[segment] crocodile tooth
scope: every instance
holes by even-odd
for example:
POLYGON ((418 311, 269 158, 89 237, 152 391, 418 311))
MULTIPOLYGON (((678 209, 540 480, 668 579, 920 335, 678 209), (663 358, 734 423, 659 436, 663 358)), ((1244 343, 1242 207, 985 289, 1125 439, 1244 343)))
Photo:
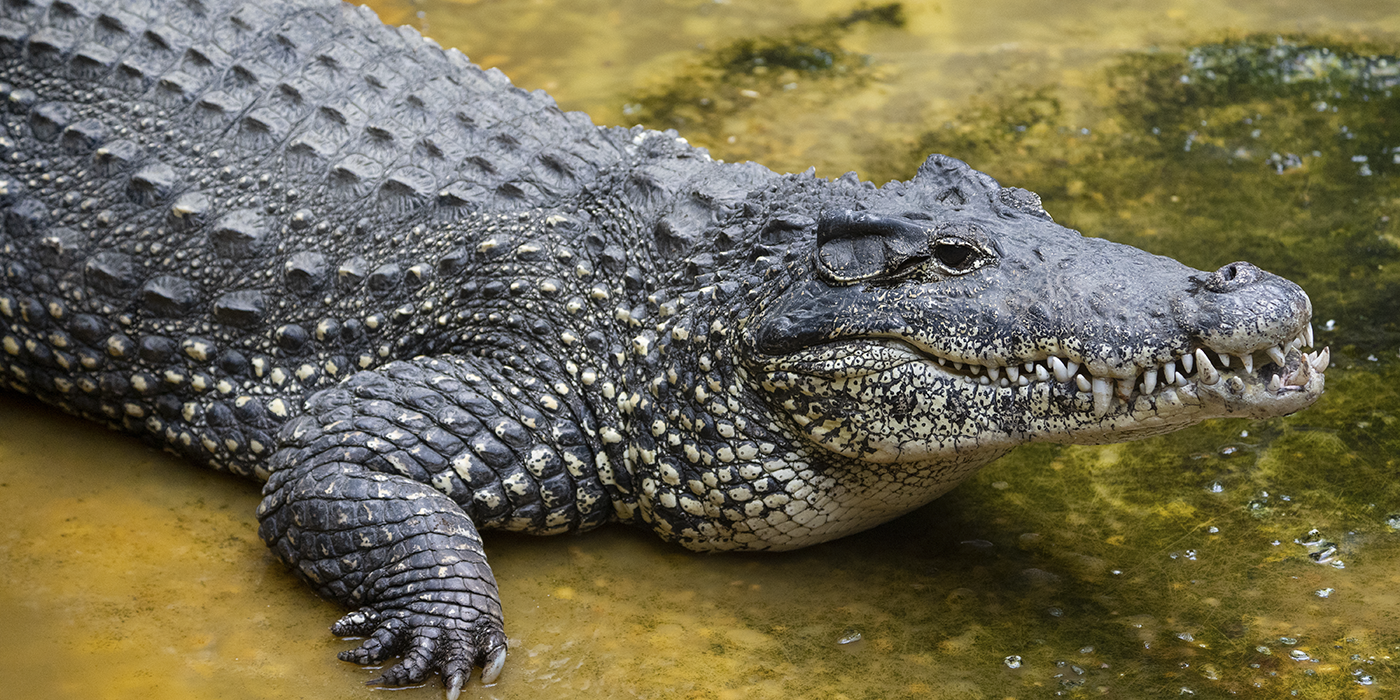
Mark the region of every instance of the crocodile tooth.
POLYGON ((960 370, 962 370, 964 366, 963 363, 954 361, 956 362, 953 363, 955 369, 960 370))
POLYGON ((1188 374, 1192 371, 1194 366, 1193 361, 1194 363, 1193 357, 1191 353, 1187 353, 1181 357, 1182 370, 1182 374, 1188 374))
POLYGON ((1231 356, 1221 352, 1218 356, 1220 360, 1220 364, 1222 368, 1228 368, 1230 364, 1230 360, 1231 356))
POLYGON ((1268 385, 1269 390, 1277 392, 1282 389, 1282 383, 1279 374, 1271 375, 1268 385))
POLYGON ((1011 382, 1017 382, 1020 375, 1020 369, 1014 365, 1010 365, 1005 368, 1006 375, 1011 382))
POLYGON ((1036 380, 1042 382, 1048 381, 1052 378, 1052 374, 1041 364, 1037 363, 1034 369, 1036 380))
POLYGON ((945 366, 946 366, 948 361, 944 358, 940 357, 935 358, 939 364, 945 366))
POLYGON ((1164 365, 1162 370, 1164 383, 1168 385, 1172 384, 1176 382, 1176 364, 1174 360, 1173 361, 1169 361, 1164 365))
POLYGON ((1036 362, 1032 361, 1028 361, 1024 363, 1022 368, 1025 373, 1030 374, 1035 372, 1035 368, 1038 366, 1036 362))
POLYGON ((986 370, 989 377, 992 381, 996 381, 1000 378, 1001 372, 1001 368, 995 367, 987 367, 986 370))
POLYGON ((1031 383, 1029 378, 1023 375, 1018 378, 1017 383, 1018 386, 1027 386, 1031 383))
POLYGON ((1220 379, 1220 374, 1218 370, 1209 363, 1202 365, 1201 370, 1198 374, 1199 381, 1205 385, 1215 385, 1220 379))
POLYGON ((1074 377, 1075 382, 1078 389, 1083 392, 1089 392, 1091 389, 1091 383, 1085 376, 1076 374, 1074 377))
POLYGON ((1272 346, 1265 351, 1279 368, 1285 367, 1286 361, 1286 354, 1284 349, 1279 346, 1272 346))
POLYGON ((1073 375, 1079 371, 1080 365, 1079 363, 1070 360, 1066 360, 1066 369, 1069 374, 1073 375))
POLYGON ((1300 365, 1297 369, 1288 376, 1283 382, 1285 386, 1295 387, 1302 387, 1307 385, 1308 378, 1306 370, 1310 370, 1312 367, 1300 365))
POLYGON ((1131 397, 1133 388, 1136 383, 1136 377, 1117 380, 1117 392, 1125 401, 1131 397))
POLYGON ((1064 363, 1059 357, 1052 356, 1048 359, 1050 367, 1056 380, 1060 382, 1069 382, 1071 378, 1071 374, 1067 369, 1064 363))
POLYGON ((978 378, 978 382, 982 385, 991 385, 991 380, 986 376, 982 376, 978 378))
POLYGON ((1213 385, 1218 382, 1220 378, 1220 374, 1204 353, 1204 349, 1197 349, 1196 354, 1196 359, 1198 366, 1198 378, 1200 382, 1206 385, 1213 385))
POLYGON ((1313 347, 1315 338, 1313 325, 1310 321, 1307 325, 1303 335, 1305 342, 1304 344, 1308 347, 1313 347))
POLYGON ((1315 371, 1319 373, 1324 372, 1330 364, 1330 346, 1324 348, 1313 355, 1312 359, 1310 359, 1310 363, 1315 371))
POLYGON ((1095 377, 1092 381, 1092 387, 1094 410, 1096 416, 1101 417, 1106 415, 1112 399, 1112 387, 1110 381, 1105 378, 1095 377))
POLYGON ((1148 369, 1143 376, 1143 393, 1146 395, 1151 395, 1155 390, 1157 383, 1157 369, 1148 369))
POLYGON ((1245 372, 1247 374, 1253 374, 1253 358, 1252 354, 1244 354, 1239 356, 1245 372))
POLYGON ((997 380, 998 386, 1005 388, 1010 387, 1011 383, 1008 379, 1003 377, 1003 378, 997 380))
POLYGON ((1301 336, 1299 336, 1290 341, 1287 345, 1288 349, 1300 349, 1303 345, 1303 340, 1301 336))

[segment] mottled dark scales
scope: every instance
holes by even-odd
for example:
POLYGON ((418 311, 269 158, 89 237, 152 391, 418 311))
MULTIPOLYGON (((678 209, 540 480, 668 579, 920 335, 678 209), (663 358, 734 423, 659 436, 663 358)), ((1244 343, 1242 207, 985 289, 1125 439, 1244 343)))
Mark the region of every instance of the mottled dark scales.
POLYGON ((1155 434, 1221 415, 1273 416, 1305 408, 1321 393, 1328 352, 1311 353, 1310 302, 1298 287, 1243 262, 1208 273, 1056 226, 1033 193, 1007 187, 953 159, 933 155, 912 180, 876 187, 851 175, 832 181, 716 161, 670 132, 599 127, 407 30, 384 27, 369 11, 325 0, 230 3, 213 0, 10 0, 0 5, 0 265, 0 372, 9 388, 144 438, 212 468, 267 480, 259 534, 321 594, 354 608, 332 631, 366 638, 341 658, 365 664, 400 657, 379 682, 402 686, 439 673, 454 697, 476 665, 494 683, 507 650, 501 608, 477 529, 551 534, 628 521, 696 550, 791 549, 871 527, 927 502, 1023 441, 1108 442, 1155 434))

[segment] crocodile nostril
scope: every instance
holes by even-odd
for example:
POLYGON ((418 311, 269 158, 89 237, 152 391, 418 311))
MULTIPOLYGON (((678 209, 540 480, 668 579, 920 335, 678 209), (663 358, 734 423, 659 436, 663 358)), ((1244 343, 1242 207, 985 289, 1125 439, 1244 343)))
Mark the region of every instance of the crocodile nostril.
POLYGON ((1247 262, 1232 262, 1220 268, 1210 275, 1204 285, 1207 290, 1219 293, 1232 292, 1248 286, 1258 279, 1260 271, 1257 267, 1247 262))

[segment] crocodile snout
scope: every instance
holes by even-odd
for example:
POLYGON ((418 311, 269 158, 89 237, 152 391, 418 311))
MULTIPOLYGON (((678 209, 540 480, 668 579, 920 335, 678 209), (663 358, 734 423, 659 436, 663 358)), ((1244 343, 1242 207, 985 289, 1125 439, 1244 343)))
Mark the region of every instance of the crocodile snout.
POLYGON ((1286 342, 1298 336, 1311 320, 1312 311, 1310 299, 1298 285, 1246 262, 1232 262, 1207 275, 1198 276, 1199 287, 1179 298, 1175 307, 1177 320, 1183 329, 1215 352, 1239 355, 1286 342))

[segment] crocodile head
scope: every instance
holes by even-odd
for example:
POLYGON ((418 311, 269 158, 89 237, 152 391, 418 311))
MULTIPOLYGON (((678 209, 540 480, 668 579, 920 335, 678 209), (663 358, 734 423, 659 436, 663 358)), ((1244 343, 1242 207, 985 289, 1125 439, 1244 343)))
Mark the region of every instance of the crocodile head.
POLYGON ((809 253, 758 318, 746 324, 747 373, 771 409, 782 414, 814 445, 848 459, 875 463, 920 462, 952 453, 971 460, 1029 441, 1084 443, 1115 442, 1170 431, 1210 418, 1233 416, 1267 417, 1291 413, 1310 405, 1322 393, 1328 351, 1309 355, 1311 303, 1299 286, 1241 261, 1208 273, 1135 248, 1083 235, 1054 223, 1031 192, 1005 187, 949 157, 934 156, 911 182, 883 188, 859 209, 826 209, 817 221, 809 253))
POLYGON ((796 176, 745 203, 746 243, 727 253, 753 262, 739 278, 707 287, 726 310, 718 317, 683 321, 703 333, 672 333, 693 346, 670 357, 701 357, 698 377, 678 362, 668 367, 672 401, 688 402, 692 385, 697 404, 671 406, 652 431, 685 454, 658 480, 641 480, 659 533, 697 549, 789 549, 855 532, 908 512, 947 491, 985 464, 1024 442, 1107 443, 1167 432, 1218 416, 1280 416, 1309 406, 1322 393, 1329 352, 1304 353, 1311 342, 1311 303, 1299 286, 1240 261, 1208 273, 1135 248, 1083 235, 1054 223, 1031 192, 1007 187, 951 158, 933 156, 912 180, 876 188, 852 177, 829 182, 796 176))

